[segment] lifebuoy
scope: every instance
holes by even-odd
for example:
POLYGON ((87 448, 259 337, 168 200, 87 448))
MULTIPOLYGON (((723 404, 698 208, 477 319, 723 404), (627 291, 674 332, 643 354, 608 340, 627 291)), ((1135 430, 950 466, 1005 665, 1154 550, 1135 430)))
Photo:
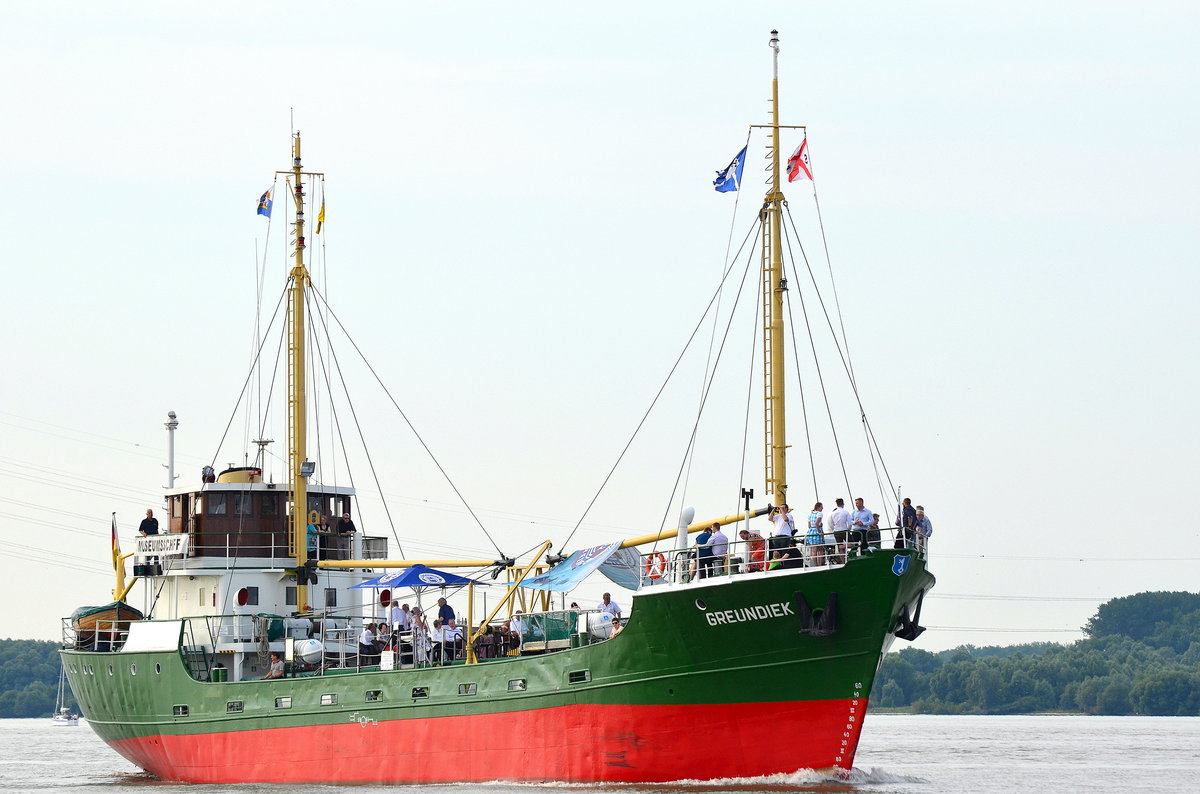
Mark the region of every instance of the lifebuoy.
POLYGON ((647 555, 645 562, 645 575, 649 578, 655 580, 662 578, 666 570, 666 559, 664 554, 655 552, 647 555))

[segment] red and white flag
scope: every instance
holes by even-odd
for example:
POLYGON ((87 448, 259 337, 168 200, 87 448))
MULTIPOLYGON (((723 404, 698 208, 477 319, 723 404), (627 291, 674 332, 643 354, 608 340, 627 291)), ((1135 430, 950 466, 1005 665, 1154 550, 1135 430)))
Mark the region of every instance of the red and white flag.
POLYGON ((787 165, 788 183, 793 182, 799 178, 806 178, 811 181, 813 180, 807 147, 807 139, 805 138, 801 144, 793 153, 787 161, 787 165))

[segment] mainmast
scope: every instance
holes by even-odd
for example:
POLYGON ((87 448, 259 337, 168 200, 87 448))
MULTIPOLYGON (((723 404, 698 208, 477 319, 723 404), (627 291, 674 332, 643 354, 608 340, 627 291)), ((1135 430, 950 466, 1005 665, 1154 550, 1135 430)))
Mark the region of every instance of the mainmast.
POLYGON ((291 515, 292 544, 297 568, 297 609, 302 610, 308 605, 307 580, 303 570, 307 562, 307 527, 308 521, 307 476, 312 474, 312 464, 308 463, 306 453, 305 328, 305 291, 309 283, 309 274, 304 262, 305 240, 304 193, 302 177, 320 175, 303 171, 301 164, 301 137, 297 130, 293 142, 293 165, 292 170, 277 172, 291 176, 288 180, 295 204, 294 237, 294 263, 291 272, 290 301, 288 324, 289 479, 292 498, 291 515))
POLYGON ((783 315, 783 304, 787 283, 782 264, 781 235, 782 206, 785 199, 781 189, 779 130, 778 75, 779 38, 777 30, 771 30, 770 46, 773 51, 773 70, 771 108, 771 187, 765 198, 761 214, 766 230, 763 236, 761 257, 763 305, 764 397, 764 449, 766 490, 773 495, 773 503, 777 506, 787 502, 786 451, 784 393, 785 357, 783 315))

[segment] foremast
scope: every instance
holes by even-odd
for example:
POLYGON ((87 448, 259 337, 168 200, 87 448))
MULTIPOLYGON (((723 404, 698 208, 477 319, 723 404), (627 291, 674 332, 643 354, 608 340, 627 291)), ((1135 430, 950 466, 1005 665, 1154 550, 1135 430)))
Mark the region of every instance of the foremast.
POLYGON ((293 165, 290 170, 275 172, 289 176, 288 182, 295 205, 293 267, 290 273, 288 325, 288 371, 289 491, 291 495, 291 543, 297 570, 297 608, 303 610, 308 606, 307 579, 304 571, 308 558, 307 528, 310 518, 308 514, 307 477, 312 473, 306 451, 306 329, 305 308, 306 290, 310 283, 310 277, 304 261, 305 245, 305 201, 303 176, 320 177, 320 173, 303 171, 301 161, 301 137, 298 131, 293 135, 293 165))
POLYGON ((787 286, 782 260, 781 242, 782 210, 785 197, 781 190, 778 66, 779 44, 778 32, 772 29, 769 47, 773 50, 773 70, 771 104, 771 170, 770 189, 765 198, 761 213, 764 226, 761 255, 763 322, 764 408, 764 453, 766 489, 773 497, 773 504, 777 506, 787 502, 785 388, 784 297, 787 286))

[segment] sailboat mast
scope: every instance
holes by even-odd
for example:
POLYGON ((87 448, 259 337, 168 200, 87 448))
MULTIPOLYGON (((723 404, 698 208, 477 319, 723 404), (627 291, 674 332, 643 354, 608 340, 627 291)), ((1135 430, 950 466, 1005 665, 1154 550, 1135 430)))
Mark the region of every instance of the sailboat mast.
MULTIPOLYGON (((290 489, 292 496, 292 542, 298 572, 307 562, 307 529, 308 519, 307 478, 301 468, 306 461, 305 318, 305 291, 309 281, 309 275, 304 262, 305 239, 304 234, 304 197, 301 160, 301 137, 297 130, 293 142, 292 193, 295 204, 294 237, 294 263, 291 274, 289 324, 288 328, 289 354, 288 372, 290 489)), ((303 610, 308 604, 307 580, 302 573, 297 580, 297 608, 303 610)))
POLYGON ((785 392, 785 349, 784 345, 783 304, 787 284, 783 269, 781 249, 781 215, 784 196, 781 190, 778 70, 779 41, 777 30, 772 30, 770 44, 773 51, 773 70, 771 108, 771 187, 765 198, 762 213, 768 232, 762 236, 762 249, 764 384, 764 452, 767 492, 773 494, 773 504, 780 505, 787 502, 785 392))

